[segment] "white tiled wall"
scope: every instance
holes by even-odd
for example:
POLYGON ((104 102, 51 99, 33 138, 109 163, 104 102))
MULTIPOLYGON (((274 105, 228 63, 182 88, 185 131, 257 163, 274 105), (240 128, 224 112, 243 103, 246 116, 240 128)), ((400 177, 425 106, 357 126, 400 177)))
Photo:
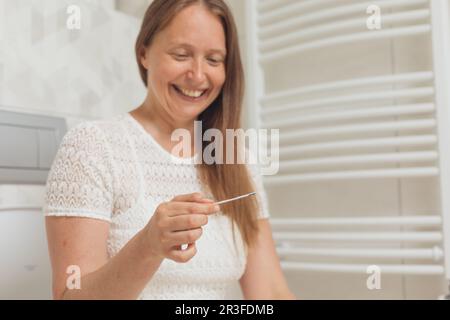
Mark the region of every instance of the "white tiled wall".
POLYGON ((142 18, 148 6, 151 2, 151 0, 115 0, 116 8, 121 11, 130 15, 140 18, 142 18))
POLYGON ((57 115, 68 118, 69 126, 84 119, 94 119, 119 113, 137 106, 144 97, 145 90, 139 78, 134 56, 134 43, 139 27, 139 19, 114 11, 114 2, 110 1, 24 0, 17 1, 1 0, 0 5, 2 17, 2 31, 0 70, 0 108, 22 112, 57 115), (71 15, 66 10, 71 5, 79 5, 81 16, 81 30, 69 30, 65 24, 71 15))
MULTIPOLYGON (((127 111, 139 105, 145 96, 145 89, 140 79, 134 56, 134 43, 140 24, 139 19, 115 11, 115 0, 0 0, 0 110, 66 117, 69 128, 84 120, 107 117, 127 111), (70 16, 66 9, 71 5, 79 5, 81 16, 81 30, 68 30, 66 23, 70 16)), ((28 206, 42 206, 44 186, 14 186, 0 185, 0 206, 14 206, 26 204, 28 206)))
MULTIPOLYGON (((127 111, 137 106, 145 96, 145 89, 140 79, 134 57, 134 43, 139 27, 139 19, 115 11, 115 0, 0 0, 0 110, 65 117, 70 128, 80 121, 110 116, 127 111), (65 24, 70 16, 66 9, 71 5, 79 6, 81 15, 81 30, 69 30, 65 24)), ((0 208, 31 208, 42 208, 45 189, 43 185, 0 185, 0 208)), ((33 285, 31 282, 24 293, 19 284, 11 290, 5 298, 31 296, 36 293, 39 298, 46 296, 45 287, 38 293, 29 292, 33 285)), ((38 269, 46 268, 41 260, 27 257, 28 261, 39 264, 38 269)), ((6 244, 9 239, 7 234, 0 234, 0 241, 6 244)), ((36 230, 36 234, 43 234, 42 230, 36 230)), ((43 246, 31 250, 43 250, 43 246)), ((39 275, 46 275, 43 269, 39 275)), ((2 212, 4 218, 9 213, 2 212)), ((18 268, 21 263, 15 262, 18 268)), ((31 274, 25 271, 26 276, 31 274)))

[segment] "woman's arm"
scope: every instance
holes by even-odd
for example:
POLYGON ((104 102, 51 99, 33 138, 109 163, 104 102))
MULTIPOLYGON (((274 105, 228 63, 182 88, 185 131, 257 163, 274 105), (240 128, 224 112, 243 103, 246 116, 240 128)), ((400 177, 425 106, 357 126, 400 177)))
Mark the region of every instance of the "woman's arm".
POLYGON ((288 286, 280 265, 279 259, 277 255, 269 221, 268 219, 262 219, 258 221, 259 227, 259 232, 256 244, 249 248, 246 270, 240 281, 241 288, 245 299, 250 300, 295 300, 296 298, 290 290, 288 286))
POLYGON ((171 201, 160 204, 147 225, 140 231, 112 258, 108 260, 107 247, 107 241, 109 233, 109 223, 99 220, 71 217, 72 218, 52 217, 46 217, 48 242, 53 271, 54 297, 60 299, 136 299, 158 269, 165 257, 178 263, 186 263, 196 255, 197 251, 195 243, 201 236, 203 231, 202 227, 208 223, 208 215, 218 212, 221 208, 199 193, 175 196, 171 201), (81 274, 81 290, 69 289, 66 284, 68 279, 73 281, 73 274, 66 274, 69 266, 78 266, 81 274), (186 249, 181 250, 182 244, 188 244, 186 249))
POLYGON ((148 244, 144 243, 144 235, 140 232, 133 238, 112 258, 108 260, 107 249, 107 240, 109 229, 109 223, 105 221, 72 217, 46 217, 46 224, 50 257, 52 262, 53 276, 53 293, 54 299, 136 299, 158 269, 163 260, 149 252, 148 244), (69 289, 66 284, 75 275, 66 273, 69 266, 76 266, 80 268, 81 276, 81 289, 69 289))

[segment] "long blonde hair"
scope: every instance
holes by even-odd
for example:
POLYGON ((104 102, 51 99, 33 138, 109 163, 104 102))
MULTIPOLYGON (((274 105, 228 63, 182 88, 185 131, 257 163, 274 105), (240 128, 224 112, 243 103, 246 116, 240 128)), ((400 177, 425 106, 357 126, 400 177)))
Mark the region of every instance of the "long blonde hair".
MULTIPOLYGON (((219 129, 226 140, 226 129, 241 129, 241 115, 245 86, 244 74, 240 52, 237 29, 231 12, 223 0, 154 0, 145 13, 141 29, 137 39, 135 49, 141 77, 147 87, 147 71, 141 63, 142 51, 151 45, 156 34, 164 29, 180 11, 191 5, 198 4, 202 5, 219 18, 223 26, 226 38, 227 55, 226 60, 226 79, 220 94, 214 102, 197 119, 202 122, 203 129, 207 130, 212 128, 219 129)), ((247 166, 243 164, 216 164, 209 165, 202 162, 197 168, 201 178, 216 199, 225 199, 254 191, 255 187, 247 166)), ((222 206, 223 213, 231 218, 233 225, 236 223, 242 235, 245 245, 250 246, 254 244, 258 230, 257 218, 259 207, 258 201, 253 197, 245 199, 222 206)), ((239 149, 234 147, 235 157, 239 149)), ((203 151, 207 145, 203 141, 203 151)), ((228 145, 225 140, 224 148, 228 145)))

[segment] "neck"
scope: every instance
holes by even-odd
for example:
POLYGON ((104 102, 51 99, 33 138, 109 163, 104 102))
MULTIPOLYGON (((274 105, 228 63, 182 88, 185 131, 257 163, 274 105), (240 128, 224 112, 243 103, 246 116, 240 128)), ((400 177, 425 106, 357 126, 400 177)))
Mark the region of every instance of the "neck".
POLYGON ((188 130, 191 134, 192 137, 194 133, 194 122, 196 119, 189 120, 181 119, 177 119, 172 116, 162 107, 158 106, 151 102, 154 99, 150 99, 147 97, 143 104, 136 110, 140 114, 140 118, 148 125, 150 125, 158 130, 161 135, 171 136, 173 132, 177 129, 184 129, 188 130))
POLYGON ((196 148, 194 140, 194 123, 195 119, 183 121, 184 120, 177 119, 172 116, 162 107, 152 104, 150 99, 147 98, 139 108, 131 112, 131 113, 141 124, 158 142, 164 148, 170 152, 178 143, 171 140, 172 134, 176 129, 185 129, 189 131, 191 139, 190 143, 191 147, 187 153, 182 152, 182 157, 191 157, 196 148))

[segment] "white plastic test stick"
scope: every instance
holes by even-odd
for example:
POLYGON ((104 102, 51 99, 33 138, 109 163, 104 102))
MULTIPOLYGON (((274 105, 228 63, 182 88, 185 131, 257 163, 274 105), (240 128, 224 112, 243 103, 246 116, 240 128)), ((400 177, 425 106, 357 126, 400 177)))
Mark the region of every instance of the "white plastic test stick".
POLYGON ((220 205, 228 203, 234 201, 244 198, 254 195, 256 195, 256 192, 251 192, 251 193, 240 196, 226 200, 225 200, 218 202, 214 203, 217 205, 220 205))
MULTIPOLYGON (((256 192, 252 192, 252 193, 247 194, 233 198, 227 200, 219 201, 221 202, 216 202, 215 205, 220 205, 228 203, 234 201, 251 196, 256 195, 256 192)), ((188 245, 189 244, 182 244, 181 246, 181 250, 183 251, 187 249, 188 245)))

